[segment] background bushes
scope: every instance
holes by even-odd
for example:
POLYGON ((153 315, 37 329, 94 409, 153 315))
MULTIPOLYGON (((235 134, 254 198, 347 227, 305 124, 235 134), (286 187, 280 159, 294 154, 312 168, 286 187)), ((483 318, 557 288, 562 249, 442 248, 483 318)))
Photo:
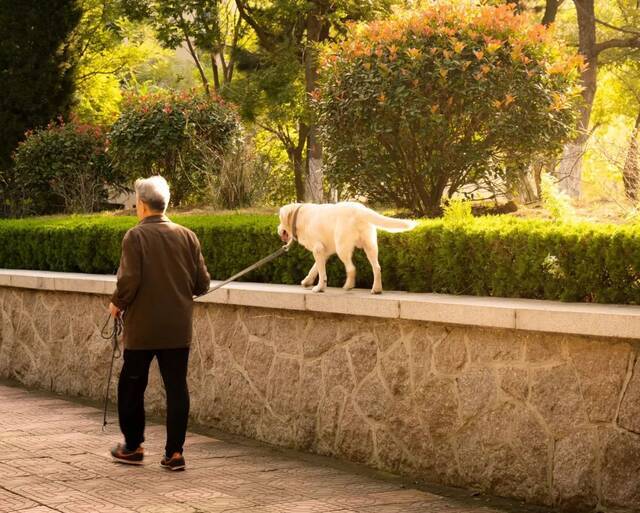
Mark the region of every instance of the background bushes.
MULTIPOLYGON (((505 217, 433 220, 423 221, 416 230, 402 234, 379 233, 380 255, 385 289, 487 296, 516 297, 591 302, 640 304, 640 228, 633 226, 618 226, 584 223, 567 224, 505 217)), ((133 217, 78 216, 69 218, 47 218, 0 221, 0 267, 93 273, 116 273, 122 236, 136 222, 133 217)), ((275 215, 220 215, 216 216, 174 216, 174 220, 194 230, 200 239, 207 264, 214 280, 225 278, 278 248, 280 243, 275 231, 278 221, 275 215)), ((311 254, 296 246, 289 254, 249 274, 245 280, 272 283, 299 283, 312 263, 311 254)), ((370 287, 372 280, 370 268, 363 251, 357 251, 355 257, 359 287, 370 287)), ((329 285, 340 286, 345 277, 342 264, 335 257, 329 262, 329 285)))
POLYGON ((109 132, 109 154, 118 167, 125 168, 132 178, 161 173, 171 185, 171 204, 177 207, 195 203, 205 197, 214 179, 220 172, 227 154, 238 149, 242 133, 240 121, 234 109, 216 96, 210 96, 184 92, 158 93, 128 97, 124 103, 122 113, 109 132))
POLYGON ((398 11, 387 19, 349 27, 346 41, 337 41, 325 49, 320 88, 313 95, 324 146, 327 176, 333 185, 354 196, 362 195, 376 202, 409 210, 420 217, 438 215, 443 194, 450 198, 457 193, 470 195, 480 187, 486 191, 508 188, 533 160, 557 154, 575 122, 575 103, 581 91, 576 87, 581 59, 551 39, 551 33, 539 26, 532 26, 528 17, 515 14, 512 3, 504 2, 499 6, 475 6, 465 2, 454 6, 435 2, 411 11, 398 11))
POLYGON ((66 123, 60 119, 57 123, 51 123, 46 128, 27 133, 25 140, 20 143, 14 155, 14 166, 11 171, 3 174, 4 197, 5 205, 14 215, 38 215, 56 213, 63 211, 69 213, 92 212, 104 207, 108 198, 108 187, 115 189, 121 187, 126 178, 112 164, 106 153, 106 137, 99 127, 84 124, 74 121, 66 123))

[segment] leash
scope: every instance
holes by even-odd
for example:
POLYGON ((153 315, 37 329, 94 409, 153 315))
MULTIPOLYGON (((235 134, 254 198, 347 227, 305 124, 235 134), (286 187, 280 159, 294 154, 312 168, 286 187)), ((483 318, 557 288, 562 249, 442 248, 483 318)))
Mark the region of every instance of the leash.
MULTIPOLYGON (((113 327, 110 333, 106 333, 106 329, 111 316, 110 313, 101 330, 101 337, 106 340, 111 340, 113 349, 109 371, 105 391, 105 395, 103 413, 103 422, 102 431, 105 432, 107 425, 107 414, 109 390, 112 377, 115 359, 121 357, 121 352, 118 343, 118 337, 122 334, 123 326, 121 317, 114 318, 113 327)), ((289 242, 281 247, 276 251, 258 261, 211 288, 206 292, 194 297, 199 298, 207 295, 234 281, 255 269, 262 266, 271 261, 288 252, 293 243, 296 239, 296 222, 298 212, 301 206, 299 206, 294 213, 292 234, 293 236, 289 242)))
POLYGON ((209 294, 234 281, 255 269, 262 266, 288 252, 295 239, 292 238, 289 242, 281 247, 276 251, 258 261, 237 273, 220 283, 212 287, 206 292, 195 297, 195 299, 203 297, 209 294))
POLYGON ((120 316, 114 318, 111 333, 106 333, 106 329, 111 316, 110 313, 101 330, 101 337, 106 340, 111 340, 113 349, 106 387, 103 412, 103 420, 102 431, 105 432, 107 425, 107 412, 110 384, 112 379, 113 369, 115 359, 120 357, 121 353, 118 342, 118 338, 122 333, 123 325, 120 316))

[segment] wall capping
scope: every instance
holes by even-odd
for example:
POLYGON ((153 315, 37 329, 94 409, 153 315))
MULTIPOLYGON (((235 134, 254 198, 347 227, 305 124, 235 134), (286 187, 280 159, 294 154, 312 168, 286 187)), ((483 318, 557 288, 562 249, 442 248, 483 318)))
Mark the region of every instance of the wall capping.
MULTIPOLYGON (((542 300, 499 298, 390 291, 374 296, 367 290, 357 289, 350 291, 329 287, 324 293, 317 294, 295 285, 285 285, 237 282, 195 301, 205 303, 223 304, 387 318, 394 318, 473 326, 632 339, 640 339, 640 306, 570 303, 542 300)), ((90 274, 0 269, 0 286, 40 290, 73 292, 108 295, 113 292, 116 281, 115 276, 90 274)))

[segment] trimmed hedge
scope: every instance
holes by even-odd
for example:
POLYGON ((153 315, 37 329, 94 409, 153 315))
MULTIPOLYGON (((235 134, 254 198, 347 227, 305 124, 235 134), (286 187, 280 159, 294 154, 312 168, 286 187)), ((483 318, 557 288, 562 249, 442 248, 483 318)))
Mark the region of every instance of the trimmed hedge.
MULTIPOLYGON (((640 304, 640 227, 603 225, 587 223, 565 224, 505 217, 484 217, 462 222, 427 220, 412 232, 397 234, 378 232, 384 289, 472 295, 550 299, 591 302, 640 304)), ((0 267, 91 273, 115 273, 118 265, 121 241, 125 231, 136 223, 135 217, 75 216, 0 221, 0 267)), ((276 233, 277 215, 220 215, 216 216, 172 216, 174 220, 192 229, 199 236, 210 273, 214 279, 223 279, 277 249, 280 243, 276 233)), ((274 283, 299 283, 313 262, 310 253, 296 246, 290 253, 249 274, 245 280, 274 283)), ((371 287, 371 270, 363 252, 358 250, 354 258, 358 271, 358 287, 371 287)), ((344 268, 334 256, 328 266, 329 285, 340 286, 344 278, 344 268)))

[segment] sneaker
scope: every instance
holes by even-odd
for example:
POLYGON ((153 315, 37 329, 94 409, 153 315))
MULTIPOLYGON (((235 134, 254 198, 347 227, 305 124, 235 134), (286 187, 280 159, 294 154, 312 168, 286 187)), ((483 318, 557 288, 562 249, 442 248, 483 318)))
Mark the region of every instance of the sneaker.
POLYGON ((181 453, 176 452, 170 457, 172 458, 165 457, 161 460, 160 465, 165 468, 172 471, 184 470, 186 465, 185 464, 185 460, 181 453))
POLYGON ((128 464, 133 465, 143 465, 144 451, 142 447, 138 447, 138 448, 132 451, 128 450, 124 444, 119 444, 111 450, 111 455, 114 460, 120 463, 128 464))

